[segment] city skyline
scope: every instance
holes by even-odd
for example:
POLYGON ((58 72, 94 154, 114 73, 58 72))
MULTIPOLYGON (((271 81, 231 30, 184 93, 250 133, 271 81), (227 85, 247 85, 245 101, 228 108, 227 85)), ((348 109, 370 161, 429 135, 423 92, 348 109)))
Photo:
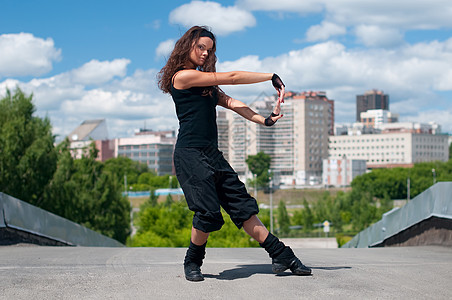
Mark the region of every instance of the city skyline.
MULTIPOLYGON (((142 1, 80 1, 76 4, 48 0, 37 3, 30 1, 18 1, 2 3, 4 14, 0 22, 0 95, 4 97, 6 88, 14 89, 17 85, 27 93, 33 93, 38 116, 49 116, 56 134, 64 137, 84 120, 106 118, 111 138, 130 136, 136 128, 145 127, 157 130, 178 129, 172 100, 157 89, 155 78, 174 43, 188 27, 195 25, 209 25, 218 37, 218 71, 243 70, 279 73, 290 91, 325 91, 329 98, 335 100, 335 123, 354 122, 356 96, 376 88, 389 95, 391 103, 390 110, 400 114, 400 121, 435 122, 441 125, 443 132, 452 132, 452 20, 448 13, 452 8, 452 3, 440 0, 411 2, 341 0, 337 1, 312 0, 303 2, 286 0, 277 2, 248 0, 228 1, 174 1, 155 4, 142 1)), ((249 104, 263 92, 270 95, 275 91, 268 82, 259 85, 222 87, 228 94, 249 104)))

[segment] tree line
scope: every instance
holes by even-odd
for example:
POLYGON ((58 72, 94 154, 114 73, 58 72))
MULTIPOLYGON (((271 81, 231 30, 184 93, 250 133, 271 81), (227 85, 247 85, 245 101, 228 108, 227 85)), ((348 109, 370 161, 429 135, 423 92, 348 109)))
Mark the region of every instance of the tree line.
POLYGON ((130 205, 127 198, 123 196, 124 186, 124 175, 128 176, 131 186, 140 185, 159 187, 168 187, 168 178, 159 178, 150 172, 146 165, 142 165, 127 158, 116 158, 108 160, 104 163, 97 161, 98 152, 93 143, 88 147, 80 159, 74 159, 70 150, 70 142, 66 139, 55 147, 55 137, 52 133, 52 127, 49 119, 34 116, 35 108, 32 95, 25 95, 19 88, 13 93, 8 89, 5 96, 0 101, 0 191, 80 224, 124 243, 130 234, 130 205))

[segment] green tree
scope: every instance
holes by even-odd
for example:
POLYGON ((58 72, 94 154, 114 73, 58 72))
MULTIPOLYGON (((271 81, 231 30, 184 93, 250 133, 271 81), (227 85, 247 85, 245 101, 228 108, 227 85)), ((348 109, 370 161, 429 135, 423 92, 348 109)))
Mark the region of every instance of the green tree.
POLYGON ((278 217, 279 230, 282 235, 287 235, 289 232, 290 223, 290 219, 285 205, 284 201, 281 200, 279 203, 278 208, 277 219, 278 217))
POLYGON ((45 209, 124 243, 130 233, 130 204, 122 194, 122 187, 118 182, 117 175, 104 167, 102 163, 96 160, 98 152, 93 142, 89 147, 87 154, 80 159, 74 160, 71 155, 68 140, 66 140, 58 146, 59 156, 58 167, 50 183, 46 188, 45 195, 42 207, 45 209))
POLYGON ((112 158, 104 162, 104 168, 111 173, 116 174, 116 178, 117 182, 122 188, 124 191, 124 183, 126 178, 128 187, 138 183, 138 179, 141 174, 148 172, 148 165, 144 164, 134 161, 129 158, 125 157, 115 157, 117 158, 112 158))
POLYGON ((452 160, 452 142, 449 146, 449 160, 452 160))
POLYGON ((225 223, 219 231, 212 232, 209 237, 207 245, 210 247, 225 247, 223 248, 232 247, 257 247, 259 246, 258 242, 251 238, 243 229, 239 230, 231 220, 229 216, 223 210, 222 212, 225 223))
POLYGON ((155 189, 151 189, 150 191, 150 195, 148 201, 147 200, 146 205, 149 205, 153 207, 157 206, 158 202, 158 197, 155 192, 155 189))
POLYGON ((249 155, 246 160, 246 162, 251 172, 256 175, 257 185, 262 188, 263 187, 267 187, 270 180, 269 178, 270 176, 269 171, 271 163, 271 157, 263 152, 260 152, 255 155, 249 155))
POLYGON ((51 179, 56 168, 57 156, 54 145, 54 137, 51 132, 52 128, 49 120, 47 117, 43 119, 34 116, 35 108, 32 102, 33 95, 28 96, 23 93, 18 87, 13 95, 10 90, 6 90, 6 96, 0 100, 0 190, 3 192, 34 205, 39 205, 43 200, 43 196, 45 187, 51 179))
POLYGON ((164 205, 168 207, 170 207, 174 202, 172 197, 171 194, 168 194, 165 201, 164 205))
POLYGON ((175 202, 168 206, 163 205, 149 206, 140 212, 138 216, 138 232, 129 243, 130 246, 143 247, 187 247, 190 241, 192 213, 184 202, 180 201, 181 202, 175 202))
POLYGON ((304 228, 303 229, 304 232, 308 232, 312 230, 313 228, 314 220, 314 216, 310 207, 310 206, 305 198, 303 200, 303 209, 297 210, 294 213, 294 215, 292 219, 295 226, 296 225, 300 225, 304 228))

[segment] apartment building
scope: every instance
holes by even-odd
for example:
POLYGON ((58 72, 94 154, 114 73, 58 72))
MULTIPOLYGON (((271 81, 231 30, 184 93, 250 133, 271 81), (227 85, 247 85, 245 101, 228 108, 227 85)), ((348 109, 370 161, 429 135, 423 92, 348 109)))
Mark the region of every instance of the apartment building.
MULTIPOLYGON (((284 115, 273 127, 265 127, 246 120, 242 117, 228 110, 219 112, 217 123, 222 124, 219 132, 220 150, 228 154, 227 158, 232 166, 243 179, 251 177, 245 161, 248 155, 253 155, 261 151, 271 156, 271 170, 274 174, 276 182, 285 185, 306 185, 310 179, 317 178, 320 182, 322 173, 322 160, 328 157, 328 135, 334 131, 334 101, 327 99, 325 92, 312 92, 294 93, 288 92, 281 110, 284 115)), ((248 105, 260 115, 266 116, 270 114, 276 101, 275 96, 264 97, 248 105)))
POLYGON ((448 135, 437 134, 435 135, 431 134, 408 132, 389 132, 391 133, 331 136, 329 137, 329 159, 341 159, 341 158, 365 160, 368 168, 377 168, 403 166, 409 167, 418 162, 439 161, 447 161, 449 156, 448 141, 448 135))

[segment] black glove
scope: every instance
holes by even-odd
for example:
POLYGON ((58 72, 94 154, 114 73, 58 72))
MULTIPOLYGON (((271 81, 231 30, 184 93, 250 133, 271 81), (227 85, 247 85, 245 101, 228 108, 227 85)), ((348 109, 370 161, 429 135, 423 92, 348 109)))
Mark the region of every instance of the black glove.
POLYGON ((265 122, 264 122, 266 126, 271 126, 275 124, 276 122, 277 121, 273 121, 271 118, 271 117, 275 117, 279 115, 278 114, 274 114, 273 111, 270 116, 265 119, 265 122))
POLYGON ((275 73, 274 73, 272 77, 272 82, 273 86, 277 89, 281 89, 284 85, 285 88, 285 86, 280 77, 275 73))

